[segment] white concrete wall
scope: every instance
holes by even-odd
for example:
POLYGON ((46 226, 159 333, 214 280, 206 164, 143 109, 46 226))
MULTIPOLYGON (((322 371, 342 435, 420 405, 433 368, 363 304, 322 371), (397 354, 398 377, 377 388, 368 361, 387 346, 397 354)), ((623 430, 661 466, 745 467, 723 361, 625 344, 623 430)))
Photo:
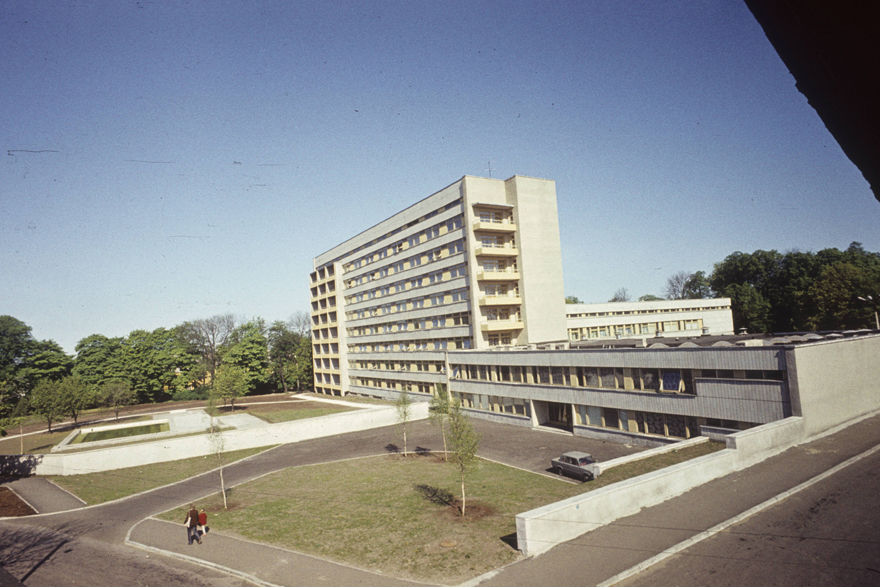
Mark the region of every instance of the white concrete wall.
MULTIPOLYGON (((27 455, 23 457, 4 457, 4 468, 9 466, 9 460, 19 458, 22 462, 37 461, 34 473, 40 475, 73 475, 118 469, 209 455, 216 451, 209 434, 165 439, 152 442, 126 445, 103 449, 70 454, 27 455)), ((224 431, 219 435, 222 439, 224 452, 289 443, 398 424, 397 413, 395 407, 379 407, 341 413, 320 417, 275 424, 253 429, 224 431)), ((425 419, 428 414, 428 402, 412 404, 413 420, 425 419)))
POLYGON ((804 438, 804 423, 802 418, 790 418, 731 435, 727 449, 669 467, 520 514, 516 518, 518 547, 525 555, 535 555, 620 518, 637 513, 641 509, 666 501, 704 483, 752 465, 795 444, 804 438))
POLYGON ((788 354, 794 358, 794 377, 790 376, 793 415, 802 415, 806 422, 807 434, 813 435, 860 416, 880 409, 880 335, 874 335, 795 346, 788 354))
POLYGON ((519 176, 515 176, 505 181, 508 192, 516 198, 515 219, 518 227, 519 271, 521 275, 520 292, 523 301, 522 312, 525 325, 519 344, 567 340, 565 316, 565 301, 555 181, 519 176))

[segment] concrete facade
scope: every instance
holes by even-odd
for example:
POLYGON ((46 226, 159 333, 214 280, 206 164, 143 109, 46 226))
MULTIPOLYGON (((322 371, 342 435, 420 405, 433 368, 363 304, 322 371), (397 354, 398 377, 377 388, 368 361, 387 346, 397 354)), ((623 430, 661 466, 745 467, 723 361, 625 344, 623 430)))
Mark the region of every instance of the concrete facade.
POLYGON ((445 351, 494 348, 565 339, 564 294, 554 181, 517 176, 503 180, 467 176, 315 258, 310 278, 315 386, 317 392, 338 395, 353 392, 392 398, 402 392, 429 395, 445 380, 445 351))
POLYGON ((565 308, 568 337, 570 341, 650 337, 695 337, 705 335, 730 335, 734 333, 730 298, 716 299, 670 300, 643 302, 614 302, 595 304, 566 304, 565 308))

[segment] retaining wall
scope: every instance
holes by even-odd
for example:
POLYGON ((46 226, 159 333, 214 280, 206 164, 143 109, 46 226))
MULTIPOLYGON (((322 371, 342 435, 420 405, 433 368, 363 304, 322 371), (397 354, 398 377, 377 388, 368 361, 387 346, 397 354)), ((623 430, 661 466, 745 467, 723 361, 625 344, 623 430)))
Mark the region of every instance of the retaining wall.
POLYGON ((727 448, 717 452, 558 502, 517 515, 516 520, 518 548, 526 555, 538 554, 601 526, 677 496, 704 483, 757 463, 803 440, 805 428, 802 418, 792 417, 727 436, 727 448))
MULTIPOLYGON (((216 452, 216 442, 210 434, 161 439, 157 441, 125 445, 77 453, 13 456, 0 457, 0 472, 8 474, 75 475, 205 456, 216 452)), ((392 425, 399 423, 395 407, 376 407, 307 419, 268 425, 258 428, 224 431, 218 434, 224 452, 296 442, 392 425)), ((412 403, 412 420, 426 419, 428 412, 428 403, 412 403)))

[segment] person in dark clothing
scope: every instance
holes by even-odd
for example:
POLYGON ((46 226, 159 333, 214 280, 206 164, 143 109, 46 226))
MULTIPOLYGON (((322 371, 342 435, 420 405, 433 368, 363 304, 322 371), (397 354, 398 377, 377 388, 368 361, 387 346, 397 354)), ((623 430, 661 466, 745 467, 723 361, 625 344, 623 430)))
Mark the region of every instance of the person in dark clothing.
POLYGON ((187 528, 188 544, 191 545, 195 540, 201 545, 201 540, 198 533, 199 517, 199 512, 192 503, 184 523, 187 528))

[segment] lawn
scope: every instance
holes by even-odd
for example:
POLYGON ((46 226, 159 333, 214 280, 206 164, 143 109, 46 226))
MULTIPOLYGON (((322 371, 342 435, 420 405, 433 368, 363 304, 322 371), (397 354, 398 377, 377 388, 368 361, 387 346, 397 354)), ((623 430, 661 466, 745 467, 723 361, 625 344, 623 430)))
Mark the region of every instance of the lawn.
MULTIPOLYGON (((574 484, 481 460, 467 483, 468 501, 466 517, 458 515, 459 482, 453 466, 432 455, 414 455, 406 458, 396 455, 359 459, 323 466, 298 467, 275 473, 233 489, 229 495, 230 509, 224 511, 219 494, 197 504, 209 511, 211 529, 407 579, 456 584, 518 559, 514 524, 516 514, 715 450, 714 442, 692 448, 622 466, 587 484, 574 484)), ((176 521, 181 512, 175 511, 163 514, 163 519, 176 521)))
MULTIPOLYGON (((218 464, 216 455, 206 456, 89 474, 66 476, 47 476, 46 478, 72 493, 90 505, 102 503, 190 478, 216 468, 218 464)), ((228 464, 267 450, 272 447, 263 447, 223 453, 223 463, 228 464)))
POLYGON ((70 444, 76 444, 93 442, 112 439, 133 437, 136 436, 170 431, 169 423, 165 422, 158 422, 156 423, 123 428, 97 429, 91 432, 83 433, 78 434, 70 444))
POLYGON ((259 418, 269 423, 277 423, 322 416, 354 410, 355 408, 314 401, 289 401, 276 403, 252 404, 245 406, 237 406, 233 412, 230 406, 221 407, 217 408, 217 415, 222 416, 237 413, 246 413, 259 418))

